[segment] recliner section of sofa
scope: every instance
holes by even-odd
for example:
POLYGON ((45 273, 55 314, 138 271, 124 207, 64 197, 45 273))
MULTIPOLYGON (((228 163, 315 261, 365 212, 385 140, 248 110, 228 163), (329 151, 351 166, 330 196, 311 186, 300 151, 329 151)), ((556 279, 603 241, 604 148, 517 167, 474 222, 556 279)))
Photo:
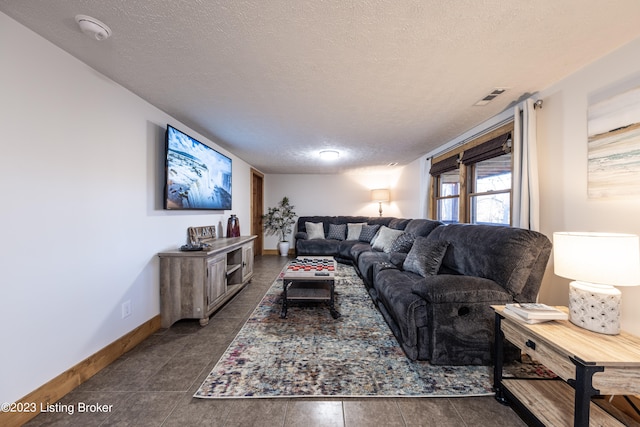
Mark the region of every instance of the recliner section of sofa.
POLYGON ((372 299, 380 311, 408 357, 414 360, 428 360, 431 364, 450 365, 485 365, 493 363, 494 317, 491 305, 515 302, 534 302, 537 296, 551 251, 551 242, 541 233, 512 227, 464 224, 445 225, 437 221, 422 219, 343 217, 301 217, 298 222, 298 232, 296 236, 296 251, 298 255, 316 255, 335 256, 338 261, 352 263, 362 278, 372 299), (307 240, 304 226, 305 222, 323 222, 327 236, 330 223, 361 223, 378 224, 409 233, 428 245, 443 242, 447 244, 436 274, 418 274, 410 268, 405 268, 406 253, 378 251, 366 242, 345 240, 322 243, 322 239, 307 240))

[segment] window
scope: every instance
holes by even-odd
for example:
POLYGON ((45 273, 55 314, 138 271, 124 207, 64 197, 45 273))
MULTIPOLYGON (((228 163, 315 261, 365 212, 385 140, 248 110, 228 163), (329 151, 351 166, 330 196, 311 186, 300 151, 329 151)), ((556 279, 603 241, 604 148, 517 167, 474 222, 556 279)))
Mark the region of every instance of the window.
POLYGON ((511 153, 511 133, 514 123, 509 123, 488 134, 471 141, 446 154, 433 159, 430 173, 433 177, 431 217, 446 223, 468 223, 502 225, 511 225, 512 158, 511 153))
POLYGON ((510 225, 511 199, 511 152, 494 158, 482 161, 472 165, 470 201, 470 223, 489 224, 510 225))
POLYGON ((449 223, 455 223, 459 222, 459 206, 460 182, 458 170, 447 172, 440 174, 437 179, 438 183, 436 196, 438 217, 442 222, 449 223))

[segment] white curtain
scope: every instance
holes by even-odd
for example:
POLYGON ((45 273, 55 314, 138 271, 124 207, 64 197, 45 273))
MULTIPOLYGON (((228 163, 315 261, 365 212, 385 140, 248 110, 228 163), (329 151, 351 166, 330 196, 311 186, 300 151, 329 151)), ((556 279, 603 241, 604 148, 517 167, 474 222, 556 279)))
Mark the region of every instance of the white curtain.
POLYGON ((432 178, 429 172, 430 172, 432 161, 431 157, 425 159, 423 163, 422 174, 423 177, 421 181, 422 185, 421 190, 421 202, 420 211, 423 218, 428 218, 429 216, 431 202, 430 197, 431 180, 432 178))
POLYGON ((513 226, 540 232, 539 205, 538 170, 536 134, 536 113, 533 99, 529 99, 516 106, 514 114, 513 155, 513 226))

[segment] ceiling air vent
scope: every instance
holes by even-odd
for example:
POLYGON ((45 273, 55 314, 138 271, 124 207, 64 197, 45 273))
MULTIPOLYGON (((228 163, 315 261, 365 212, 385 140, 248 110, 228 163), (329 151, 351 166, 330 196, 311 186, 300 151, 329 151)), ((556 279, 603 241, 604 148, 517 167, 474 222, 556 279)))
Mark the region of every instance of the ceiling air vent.
POLYGON ((495 98, 504 93, 507 89, 508 88, 495 88, 494 90, 479 101, 474 104, 474 106, 484 106, 495 99, 495 98))

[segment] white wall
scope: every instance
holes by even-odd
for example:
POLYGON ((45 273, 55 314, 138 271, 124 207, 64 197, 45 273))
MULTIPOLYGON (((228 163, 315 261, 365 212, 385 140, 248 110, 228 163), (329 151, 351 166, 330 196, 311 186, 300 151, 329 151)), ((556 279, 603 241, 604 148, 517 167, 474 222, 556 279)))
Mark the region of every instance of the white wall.
MULTIPOLYGON (((538 97, 544 101, 543 108, 538 111, 538 133, 540 172, 541 214, 542 231, 551 237, 554 231, 596 231, 640 234, 640 194, 633 197, 617 199, 588 199, 587 194, 587 109, 590 102, 598 101, 634 87, 640 87, 640 38, 639 38, 539 93, 538 97)), ((632 288, 621 288, 623 305, 622 328, 640 336, 640 311, 636 309, 640 303, 640 287, 632 288)), ((553 260, 551 260, 540 294, 540 301, 549 303, 566 305, 568 301, 568 280, 553 275, 553 260)))
POLYGON ((159 288, 157 252, 178 247, 186 241, 186 227, 224 223, 231 212, 249 219, 249 165, 217 146, 4 15, 0 13, 0 40, 12 41, 0 43, 0 121, 2 132, 0 140, 2 199, 0 212, 1 272, 0 323, 3 327, 0 361, 0 402, 15 401, 153 317, 159 314, 159 288), (233 211, 200 213, 162 210, 162 193, 164 132, 167 123, 174 125, 231 157, 233 161, 233 211), (121 319, 121 304, 131 300, 132 316, 121 319))
MULTIPOLYGON (((265 213, 267 208, 273 206, 285 196, 289 197, 291 204, 295 206, 295 211, 298 216, 323 215, 339 215, 378 216, 379 205, 370 201, 371 189, 389 187, 391 202, 382 204, 383 216, 417 218, 418 200, 412 197, 414 192, 419 186, 419 166, 417 161, 405 167, 387 168, 376 170, 369 170, 358 173, 329 175, 267 174, 265 178, 265 213)), ((278 238, 270 236, 265 238, 265 249, 275 249, 278 238)), ((293 235, 289 238, 293 244, 293 235)))

